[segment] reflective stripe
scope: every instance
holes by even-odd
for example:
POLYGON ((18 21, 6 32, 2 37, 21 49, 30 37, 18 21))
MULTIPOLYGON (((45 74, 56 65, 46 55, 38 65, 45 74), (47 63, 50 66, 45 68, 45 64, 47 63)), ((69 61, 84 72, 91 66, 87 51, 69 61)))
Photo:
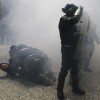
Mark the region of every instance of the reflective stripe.
POLYGON ((29 49, 31 48, 29 48, 24 48, 19 51, 23 51, 29 49))
POLYGON ((18 69, 19 70, 23 69, 19 66, 18 69))
POLYGON ((73 47, 70 45, 64 45, 64 47, 73 47))
POLYGON ((19 73, 16 73, 16 76, 19 76, 19 73))
POLYGON ((38 61, 40 59, 36 59, 33 61, 38 61))
POLYGON ((38 54, 32 54, 28 56, 24 59, 24 61, 28 58, 32 56, 37 55, 38 54))

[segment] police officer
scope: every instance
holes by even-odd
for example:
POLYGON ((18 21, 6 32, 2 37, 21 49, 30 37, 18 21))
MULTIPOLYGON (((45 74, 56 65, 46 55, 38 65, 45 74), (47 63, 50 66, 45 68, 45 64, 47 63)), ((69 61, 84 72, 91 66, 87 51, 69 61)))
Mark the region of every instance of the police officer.
POLYGON ((67 4, 64 9, 63 7, 62 10, 66 15, 64 15, 64 16, 60 18, 59 27, 61 41, 61 45, 62 59, 62 65, 61 70, 58 77, 57 91, 57 95, 60 100, 64 99, 64 94, 63 90, 65 79, 66 75, 67 77, 68 71, 70 68, 71 70, 71 75, 73 83, 72 84, 72 91, 77 94, 82 95, 86 94, 85 93, 85 91, 81 89, 80 90, 79 83, 79 79, 78 74, 79 70, 78 68, 77 61, 74 60, 74 58, 77 42, 78 38, 77 29, 77 25, 76 25, 79 21, 82 15, 82 12, 83 8, 79 6, 79 7, 73 4, 67 4))
POLYGON ((43 52, 35 48, 29 47, 25 45, 17 45, 19 46, 14 45, 10 47, 10 49, 9 53, 11 58, 10 57, 9 64, 3 63, 1 63, 1 67, 0 68, 4 71, 5 71, 10 75, 16 77, 22 77, 29 80, 39 83, 40 83, 44 85, 51 85, 53 81, 54 83, 55 81, 55 76, 53 72, 50 67, 51 67, 50 64, 48 56, 43 52))
POLYGON ((89 68, 89 64, 91 60, 93 53, 95 49, 95 46, 94 41, 96 41, 98 45, 100 42, 100 41, 95 31, 96 31, 96 25, 92 23, 92 22, 90 19, 87 35, 86 33, 85 43, 84 54, 82 60, 81 67, 82 67, 84 71, 91 72, 93 71, 89 68))

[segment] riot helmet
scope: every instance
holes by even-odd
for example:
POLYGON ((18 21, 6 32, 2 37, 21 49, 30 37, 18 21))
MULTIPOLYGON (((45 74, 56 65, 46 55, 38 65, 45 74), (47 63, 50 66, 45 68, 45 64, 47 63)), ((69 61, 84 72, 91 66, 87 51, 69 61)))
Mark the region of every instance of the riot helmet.
POLYGON ((68 17, 72 17, 77 9, 79 7, 73 4, 67 4, 63 9, 62 7, 62 12, 63 10, 64 14, 65 12, 68 17))

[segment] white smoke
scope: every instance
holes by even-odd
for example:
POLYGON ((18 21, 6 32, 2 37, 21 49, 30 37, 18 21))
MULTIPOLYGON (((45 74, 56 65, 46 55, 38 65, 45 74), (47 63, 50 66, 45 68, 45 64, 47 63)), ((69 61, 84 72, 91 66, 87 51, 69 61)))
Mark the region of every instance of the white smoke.
POLYGON ((82 5, 84 8, 90 15, 92 19, 97 25, 97 30, 98 34, 100 30, 99 22, 98 22, 100 17, 99 10, 99 0, 97 0, 98 2, 97 4, 95 0, 10 0, 13 3, 12 8, 8 18, 9 18, 9 26, 11 29, 12 35, 13 33, 15 37, 16 36, 17 43, 20 44, 20 43, 27 44, 33 47, 36 47, 42 50, 48 54, 52 59, 55 65, 55 66, 60 67, 61 60, 60 43, 60 38, 59 34, 58 25, 60 17, 64 15, 61 9, 68 3, 73 3, 77 5, 82 5))

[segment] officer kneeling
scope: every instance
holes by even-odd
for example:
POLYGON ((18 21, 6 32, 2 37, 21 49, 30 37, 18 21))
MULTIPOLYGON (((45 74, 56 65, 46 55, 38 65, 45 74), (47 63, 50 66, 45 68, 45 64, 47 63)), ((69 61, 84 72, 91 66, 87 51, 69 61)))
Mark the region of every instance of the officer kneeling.
POLYGON ((15 77, 24 78, 31 81, 35 82, 39 84, 47 85, 51 85, 52 83, 56 81, 55 75, 54 74, 50 67, 51 67, 51 62, 47 55, 43 52, 35 48, 29 47, 25 45, 20 45, 16 46, 14 45, 10 47, 9 56, 10 54, 9 64, 7 63, 1 63, 0 66, 1 70, 5 71, 5 73, 6 71, 8 75, 15 77))

